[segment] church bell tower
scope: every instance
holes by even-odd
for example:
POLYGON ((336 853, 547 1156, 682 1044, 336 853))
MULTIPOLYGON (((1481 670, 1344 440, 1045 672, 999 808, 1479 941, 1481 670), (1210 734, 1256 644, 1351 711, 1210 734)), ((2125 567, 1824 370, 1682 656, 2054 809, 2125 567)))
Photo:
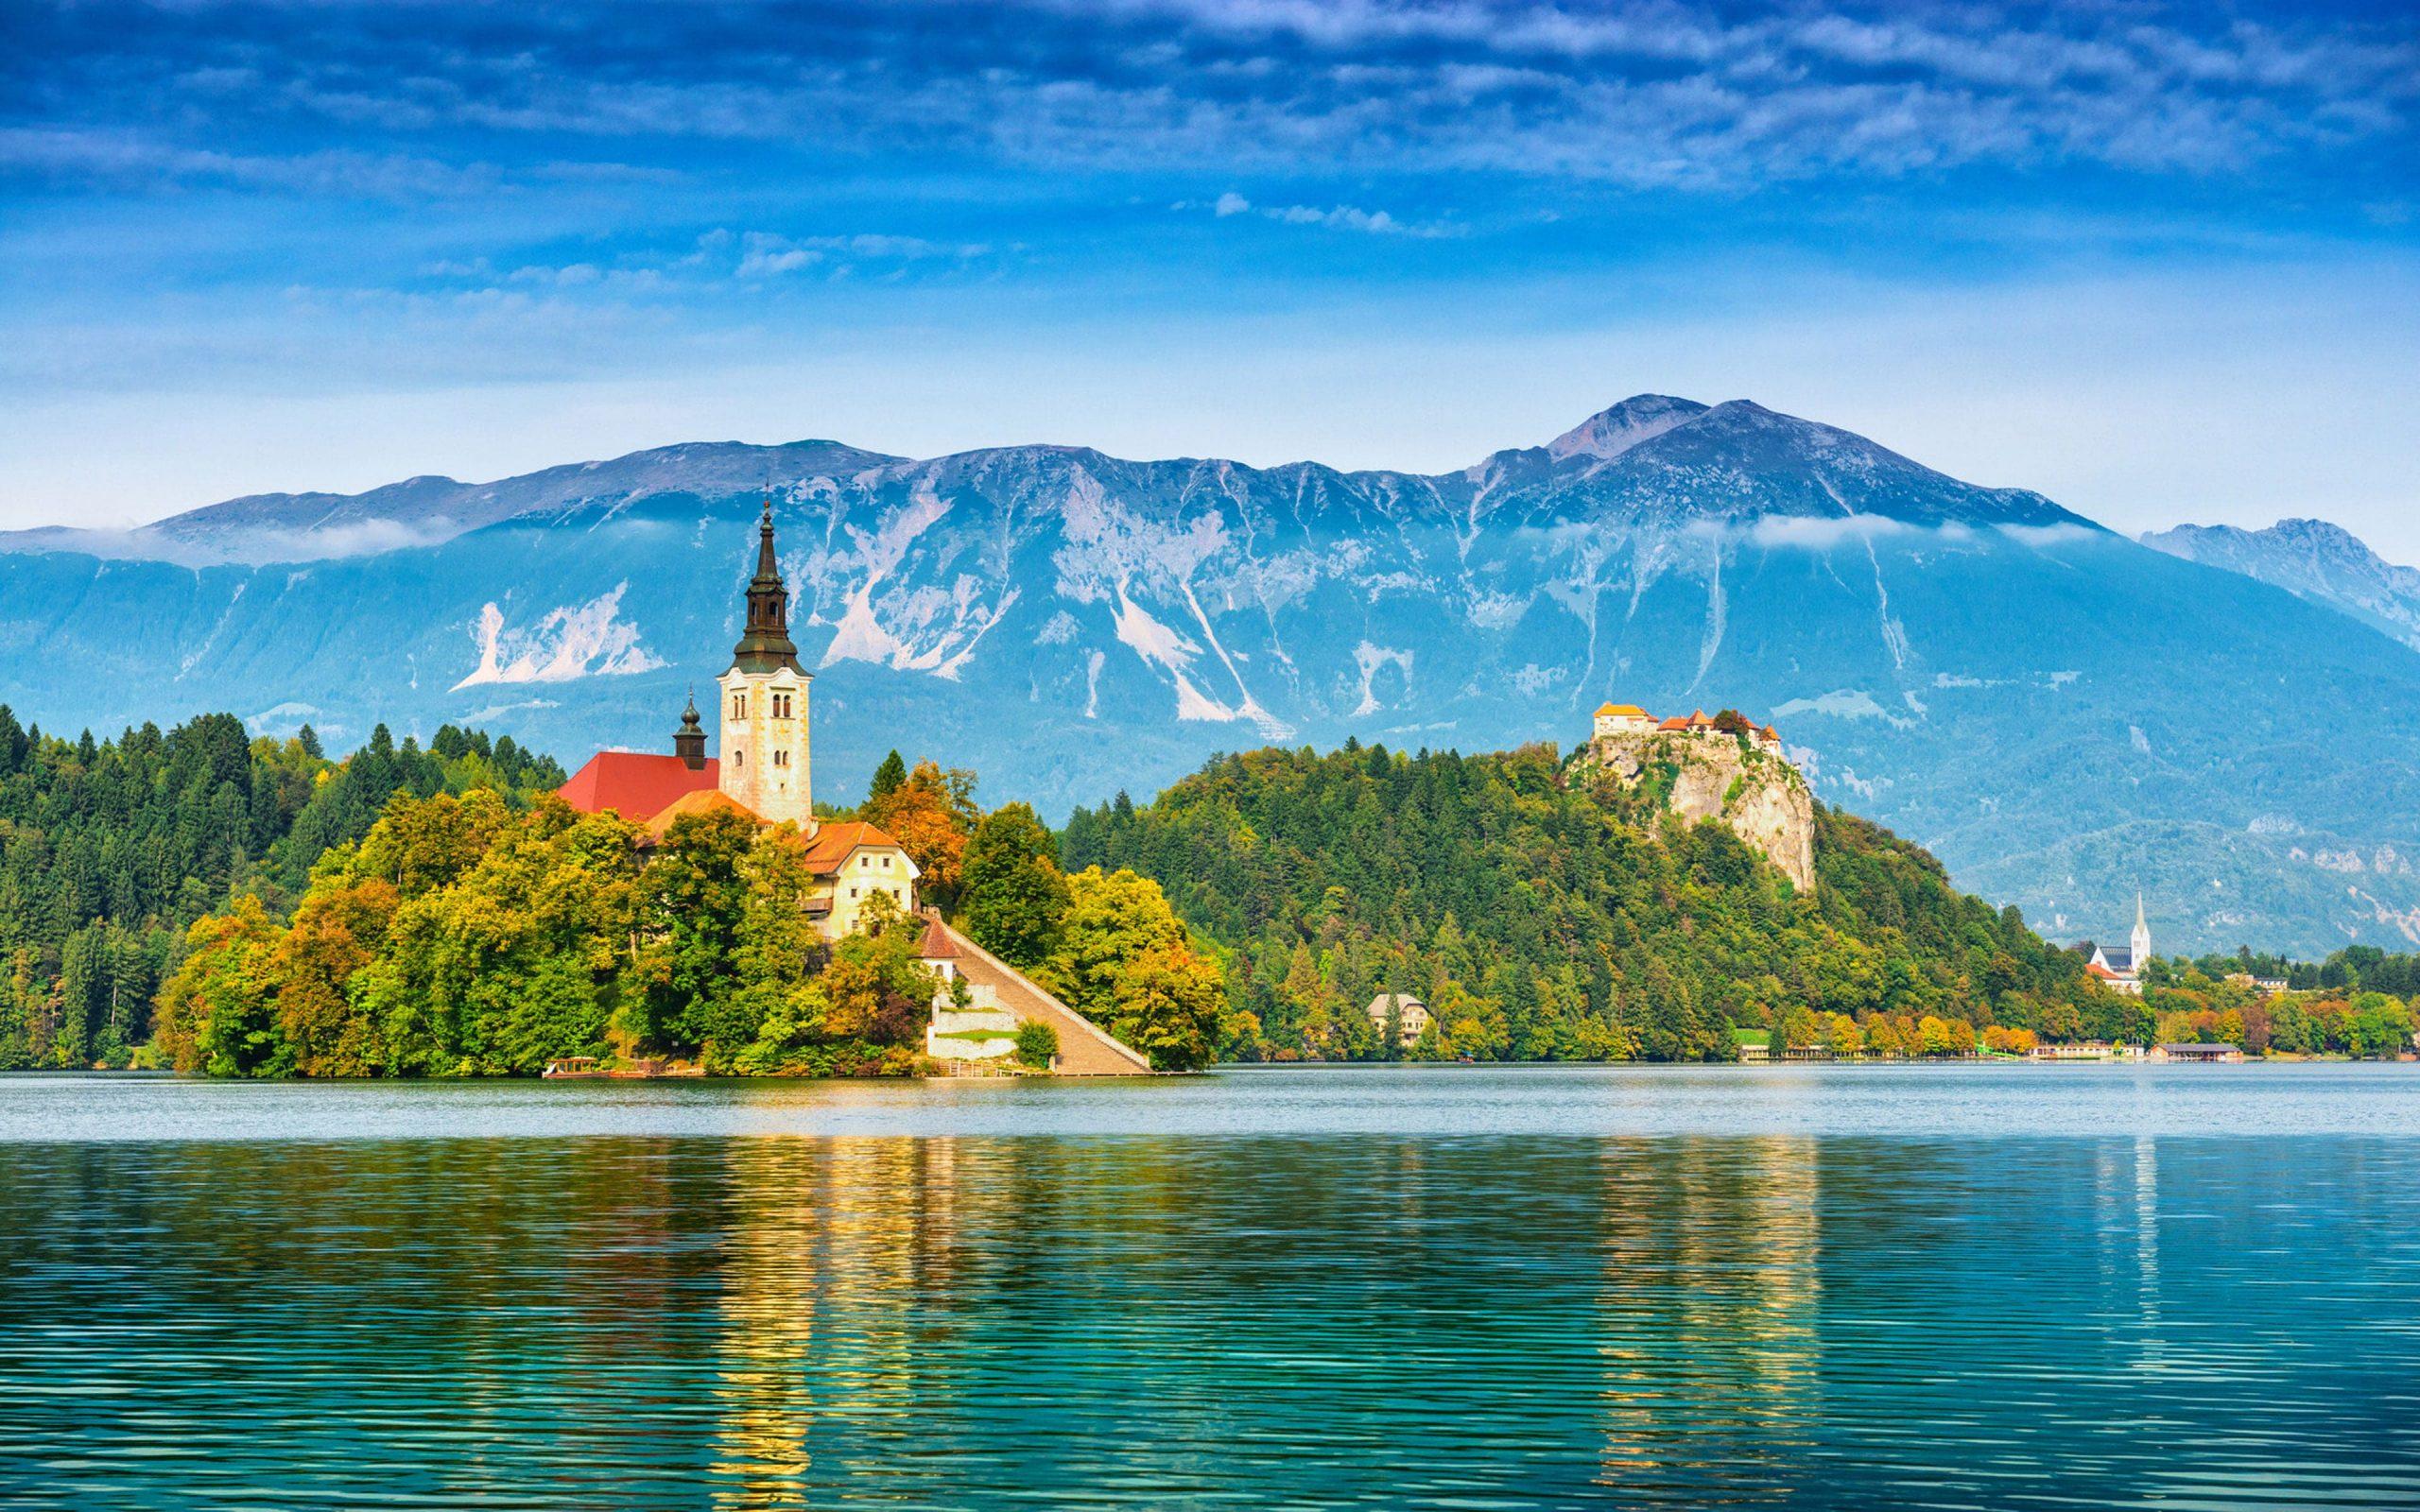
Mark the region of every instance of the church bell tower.
POLYGON ((2145 969, 2151 957, 2152 941, 2145 913, 2142 894, 2138 890, 2137 916, 2130 939, 2134 971, 2139 973, 2145 969))
POLYGON ((719 790, 769 823, 791 822, 809 833, 814 830, 809 774, 809 675, 800 666, 795 644, 786 633, 787 592, 778 567, 769 496, 760 519, 756 571, 746 591, 746 623, 730 668, 718 680, 721 693, 719 790))

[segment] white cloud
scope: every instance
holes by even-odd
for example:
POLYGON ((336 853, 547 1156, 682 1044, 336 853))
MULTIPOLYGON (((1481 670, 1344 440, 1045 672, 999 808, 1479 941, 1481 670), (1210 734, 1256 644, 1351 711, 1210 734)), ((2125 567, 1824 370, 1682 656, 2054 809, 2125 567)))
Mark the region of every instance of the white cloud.
POLYGON ((2102 533, 2088 526, 2070 523, 2061 523, 2047 525, 2001 524, 1998 528, 2006 535, 2022 544, 2038 548, 2072 543, 2095 539, 2102 533))
MULTIPOLYGON (((1284 224, 1420 238, 1443 238, 1464 234, 1466 229, 1450 223, 1406 223, 1385 210, 1374 211, 1341 204, 1324 208, 1306 204, 1258 207, 1239 194, 1230 191, 1221 194, 1209 207, 1216 217, 1222 219, 1252 214, 1284 224)), ((1172 208, 1182 211, 1197 208, 1193 202, 1181 201, 1172 208)))
POLYGON ((1869 541, 1915 529, 1905 522, 1876 515, 1819 516, 1810 517, 1770 515, 1756 518, 1748 528, 1749 538, 1757 545, 1769 548, 1791 548, 1826 551, 1850 541, 1869 541))

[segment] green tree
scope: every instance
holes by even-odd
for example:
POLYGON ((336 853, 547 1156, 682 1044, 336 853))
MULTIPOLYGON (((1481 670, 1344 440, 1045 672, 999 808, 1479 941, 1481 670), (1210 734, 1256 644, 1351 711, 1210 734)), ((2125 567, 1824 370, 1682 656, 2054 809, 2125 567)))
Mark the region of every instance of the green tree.
POLYGON ((1049 1023, 1036 1020, 1026 1020, 1018 1024, 1013 1040, 1015 1057, 1024 1065, 1037 1069, 1048 1069, 1061 1050, 1057 1030, 1049 1023))
POLYGON ((1124 868, 1108 874, 1096 866, 1068 878, 1070 900, 1058 946, 1045 969, 1052 987, 1068 1005, 1089 1018, 1105 1021, 1114 1016, 1121 978, 1131 965, 1151 951, 1168 952, 1185 943, 1186 934, 1157 883, 1124 868))
POLYGON ((900 752, 894 747, 878 765, 872 780, 869 795, 869 803, 878 803, 894 792, 908 780, 908 769, 900 752))
POLYGON ((1154 1070, 1166 1072, 1193 1072, 1209 1063, 1219 1047, 1225 993, 1221 973, 1215 964, 1196 954, 1182 939, 1172 944, 1150 946, 1126 963, 1115 978, 1108 1019, 1113 1035, 1147 1055, 1154 1070))
POLYGON ((718 808, 681 817, 669 827, 644 874, 648 939, 645 952, 646 1012, 641 1036, 652 1043, 696 1044, 716 1040, 734 1050, 756 1038, 746 1007, 734 1002, 740 984, 737 947, 751 886, 750 861, 758 838, 754 820, 734 809, 718 808))
POLYGON ((1070 906, 1070 885, 1058 867, 1056 842, 1028 805, 1012 802, 984 817, 966 846, 960 910, 967 936, 1009 964, 1028 971, 1042 966, 1059 947, 1063 923, 1070 906))

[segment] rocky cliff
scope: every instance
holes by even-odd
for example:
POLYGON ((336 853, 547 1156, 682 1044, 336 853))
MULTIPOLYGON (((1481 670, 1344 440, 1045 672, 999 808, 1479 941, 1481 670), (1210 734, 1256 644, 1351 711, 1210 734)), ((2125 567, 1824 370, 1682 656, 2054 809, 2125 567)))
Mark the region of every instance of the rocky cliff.
POLYGON ((1719 820, 1779 868, 1802 893, 1814 888, 1814 812, 1812 796, 1802 774, 1781 751, 1743 736, 1710 730, 1599 736, 1582 748, 1573 761, 1575 777, 1605 770, 1635 788, 1660 794, 1665 808, 1689 822, 1719 820))

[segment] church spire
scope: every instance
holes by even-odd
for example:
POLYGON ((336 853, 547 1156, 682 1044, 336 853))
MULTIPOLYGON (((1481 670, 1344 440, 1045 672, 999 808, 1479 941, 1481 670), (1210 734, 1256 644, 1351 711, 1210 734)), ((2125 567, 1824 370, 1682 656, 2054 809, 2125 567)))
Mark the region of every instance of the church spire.
POLYGON ((798 672, 797 648, 786 633, 786 589, 780 573, 774 541, 770 496, 768 492, 760 520, 756 571, 746 592, 747 614, 744 634, 735 648, 735 666, 752 673, 768 673, 786 667, 798 672))
POLYGON ((705 765, 705 736, 701 727, 700 715, 694 703, 694 689, 691 689, 685 709, 674 739, 675 754, 690 771, 702 770, 705 765))

